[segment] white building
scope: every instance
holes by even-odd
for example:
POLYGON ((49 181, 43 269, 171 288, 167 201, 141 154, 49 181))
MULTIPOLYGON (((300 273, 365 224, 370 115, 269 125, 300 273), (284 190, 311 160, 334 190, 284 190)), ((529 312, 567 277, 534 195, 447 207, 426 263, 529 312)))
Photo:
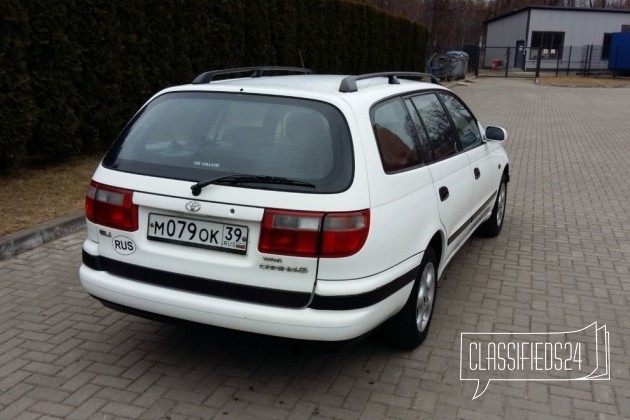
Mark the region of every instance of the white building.
POLYGON ((630 10, 598 9, 534 6, 530 6, 484 21, 486 32, 484 41, 485 53, 483 64, 488 67, 500 61, 501 65, 528 70, 535 69, 539 50, 541 53, 541 69, 581 69, 588 65, 590 69, 606 69, 609 51, 611 34, 617 32, 630 32, 630 10))

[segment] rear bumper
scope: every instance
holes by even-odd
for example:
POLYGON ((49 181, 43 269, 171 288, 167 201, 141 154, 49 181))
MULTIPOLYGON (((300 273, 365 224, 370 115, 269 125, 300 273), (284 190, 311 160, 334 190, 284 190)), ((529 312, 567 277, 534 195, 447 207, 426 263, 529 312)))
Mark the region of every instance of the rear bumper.
MULTIPOLYGON (((79 270, 80 280, 86 291, 98 299, 110 303, 112 307, 120 306, 151 314, 255 333, 299 339, 325 341, 340 341, 356 338, 372 330, 400 310, 409 296, 417 271, 414 261, 408 261, 400 266, 370 278, 345 281, 318 281, 312 299, 301 307, 286 307, 273 300, 269 302, 247 301, 224 295, 215 295, 199 290, 188 290, 171 287, 153 279, 146 281, 107 271, 107 263, 100 265, 104 261, 112 261, 87 253, 84 249, 84 263, 79 270), (383 278, 392 279, 383 284, 383 278)), ((263 297, 276 291, 281 296, 285 292, 262 289, 263 297)))
POLYGON ((103 271, 97 271, 82 265, 79 272, 82 285, 91 295, 116 304, 160 315, 227 328, 263 334, 307 340, 338 341, 355 338, 370 331, 394 314, 404 305, 412 287, 411 283, 374 305, 354 310, 320 310, 309 308, 294 309, 240 302, 155 286, 115 276, 103 271))

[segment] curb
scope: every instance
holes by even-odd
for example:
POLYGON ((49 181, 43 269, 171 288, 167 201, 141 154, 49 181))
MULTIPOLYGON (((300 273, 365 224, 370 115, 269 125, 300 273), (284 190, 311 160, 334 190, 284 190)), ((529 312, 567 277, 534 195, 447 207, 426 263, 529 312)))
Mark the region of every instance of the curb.
POLYGON ((0 261, 7 259, 18 254, 35 248, 51 241, 78 231, 85 228, 85 216, 83 211, 77 211, 61 217, 35 226, 21 231, 15 232, 0 238, 0 261))

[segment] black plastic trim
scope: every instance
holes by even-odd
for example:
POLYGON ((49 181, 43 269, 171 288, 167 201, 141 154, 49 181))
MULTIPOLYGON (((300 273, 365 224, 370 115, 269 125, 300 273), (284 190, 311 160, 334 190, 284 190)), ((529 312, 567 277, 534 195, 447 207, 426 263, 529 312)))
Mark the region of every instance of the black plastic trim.
POLYGON ((94 256, 88 253, 84 250, 82 250, 82 258, 83 264, 92 269, 98 271, 103 271, 103 269, 100 264, 99 259, 100 261, 100 256, 94 256))
POLYGON ((364 308, 375 304, 395 293, 417 278, 419 267, 413 269, 389 283, 371 291, 360 294, 340 296, 328 296, 314 295, 312 302, 308 304, 311 297, 310 293, 283 291, 252 286, 237 285, 220 281, 178 274, 139 266, 110 259, 106 257, 92 255, 83 250, 83 262, 87 267, 99 271, 104 271, 136 281, 154 285, 246 302, 292 308, 303 308, 307 306, 312 309, 321 310, 350 310, 364 308))
POLYGON ((341 296, 327 296, 315 295, 313 300, 309 307, 313 309, 322 310, 348 310, 364 308, 375 304, 387 298, 397 292, 408 284, 415 280, 419 271, 419 267, 416 267, 393 281, 371 291, 360 294, 341 296))
POLYGON ((152 312, 130 307, 109 301, 96 296, 90 294, 91 297, 97 300, 104 306, 113 310, 135 316, 173 325, 190 322, 180 319, 152 312))
POLYGON ((467 220, 462 227, 455 232, 452 236, 448 238, 447 244, 450 245, 456 238, 462 234, 464 230, 478 218, 486 207, 492 202, 493 202, 495 198, 497 193, 495 192, 473 215, 470 219, 467 220))
POLYGON ((112 274, 148 284, 212 296, 253 303, 294 308, 301 308, 306 306, 310 300, 311 293, 284 291, 260 287, 239 285, 216 280, 185 275, 144 267, 118 261, 103 256, 95 257, 83 251, 83 263, 94 270, 105 271, 112 274))

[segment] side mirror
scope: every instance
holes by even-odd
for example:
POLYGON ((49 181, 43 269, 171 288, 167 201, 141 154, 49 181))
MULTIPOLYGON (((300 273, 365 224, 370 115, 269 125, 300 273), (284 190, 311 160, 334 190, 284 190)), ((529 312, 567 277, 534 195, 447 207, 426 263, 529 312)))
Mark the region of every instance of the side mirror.
POLYGON ((495 126, 488 126, 485 130, 485 137, 487 140, 491 140, 502 141, 507 140, 508 137, 507 132, 504 128, 495 126))

